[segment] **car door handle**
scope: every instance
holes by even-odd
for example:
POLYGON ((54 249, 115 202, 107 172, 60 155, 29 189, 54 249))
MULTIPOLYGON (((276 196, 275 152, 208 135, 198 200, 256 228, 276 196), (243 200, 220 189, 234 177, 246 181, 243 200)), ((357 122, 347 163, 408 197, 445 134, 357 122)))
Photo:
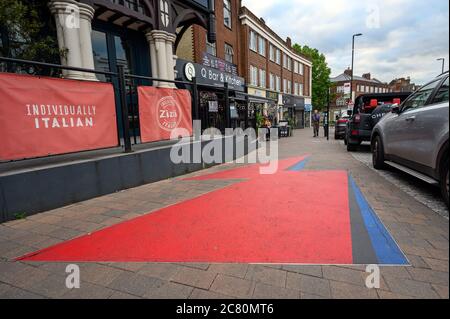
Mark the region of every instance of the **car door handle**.
POLYGON ((412 122, 415 121, 416 117, 417 116, 413 116, 406 118, 407 123, 408 122, 412 122))

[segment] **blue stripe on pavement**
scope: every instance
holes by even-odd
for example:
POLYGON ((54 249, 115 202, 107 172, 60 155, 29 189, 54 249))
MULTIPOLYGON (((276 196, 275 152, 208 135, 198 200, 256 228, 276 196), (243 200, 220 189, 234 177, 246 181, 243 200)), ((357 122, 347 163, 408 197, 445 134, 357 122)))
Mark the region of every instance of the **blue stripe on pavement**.
MULTIPOLYGON (((407 259, 378 217, 371 207, 358 187, 352 177, 350 177, 350 182, 356 198, 357 203, 359 207, 373 247, 375 251, 379 264, 392 265, 408 265, 409 263, 407 259)), ((352 240, 358 240, 356 237, 352 240)))
POLYGON ((293 166, 287 169, 289 171, 300 171, 304 169, 309 160, 309 157, 306 157, 306 158, 293 166))

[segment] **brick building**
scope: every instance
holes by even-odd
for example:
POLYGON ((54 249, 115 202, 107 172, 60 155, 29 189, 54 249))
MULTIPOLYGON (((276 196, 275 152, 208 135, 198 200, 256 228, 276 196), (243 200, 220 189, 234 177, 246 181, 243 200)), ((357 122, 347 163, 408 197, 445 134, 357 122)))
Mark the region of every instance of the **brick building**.
POLYGON ((420 88, 421 87, 415 84, 416 83, 411 83, 411 81, 410 77, 406 77, 408 78, 400 78, 392 80, 389 84, 389 88, 394 92, 413 92, 420 88))
POLYGON ((252 96, 262 97, 268 100, 264 103, 255 99, 253 105, 263 109, 263 114, 273 121, 285 119, 292 119, 297 128, 304 128, 306 117, 308 121, 310 116, 305 116, 305 111, 310 112, 311 84, 311 76, 312 62, 304 56, 298 54, 293 50, 290 37, 284 40, 269 27, 262 18, 257 18, 247 7, 242 7, 240 11, 241 30, 240 28, 241 49, 240 70, 244 71, 243 76, 248 84, 248 93, 252 96))
POLYGON ((392 92, 392 90, 387 83, 384 83, 377 79, 372 77, 370 73, 366 73, 361 76, 354 75, 353 82, 353 90, 352 95, 350 95, 351 77, 352 72, 351 69, 347 69, 341 74, 336 77, 330 79, 332 84, 331 93, 334 97, 331 102, 330 105, 331 120, 335 119, 337 115, 341 114, 348 109, 348 103, 353 96, 353 100, 360 95, 371 93, 385 93, 392 92))
MULTIPOLYGON (((268 27, 263 19, 256 17, 247 7, 241 7, 241 0, 215 0, 216 29, 216 40, 214 44, 208 42, 206 30, 199 26, 193 26, 185 31, 178 45, 176 54, 179 59, 190 61, 204 66, 216 68, 243 79, 246 85, 245 92, 230 93, 235 103, 231 105, 237 109, 235 126, 247 127, 257 125, 257 112, 275 123, 282 119, 292 119, 298 128, 308 125, 311 101, 311 74, 312 62, 305 57, 294 52, 290 38, 284 40, 268 27)), ((208 99, 216 99, 219 104, 219 114, 223 108, 220 97, 220 91, 210 94, 203 94, 208 99)), ((210 113, 205 117, 211 117, 210 113)))

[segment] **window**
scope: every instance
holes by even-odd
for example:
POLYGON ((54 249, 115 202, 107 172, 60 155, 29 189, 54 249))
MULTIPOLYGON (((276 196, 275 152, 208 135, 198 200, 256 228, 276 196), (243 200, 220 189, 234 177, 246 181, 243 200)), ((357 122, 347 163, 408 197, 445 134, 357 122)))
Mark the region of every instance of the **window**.
POLYGON ((256 67, 252 66, 250 66, 250 84, 254 86, 258 86, 258 69, 256 67))
POLYGON ((266 41, 263 37, 259 36, 258 39, 258 53, 263 56, 267 55, 266 54, 266 41))
POLYGON ((299 84, 295 82, 294 85, 294 93, 295 95, 299 95, 299 84))
POLYGON ((260 79, 260 87, 265 88, 266 88, 266 72, 265 70, 261 70, 259 71, 260 79))
POLYGON ((429 98, 440 81, 438 80, 437 80, 425 86, 414 94, 404 102, 403 106, 402 111, 407 111, 405 110, 420 108, 424 106, 427 102, 429 98))
POLYGON ((299 63, 299 74, 302 75, 304 74, 304 65, 301 63, 299 63))
POLYGON ((270 90, 274 90, 276 89, 275 85, 276 87, 275 80, 275 75, 271 73, 270 72, 269 81, 269 86, 270 90))
POLYGON ((304 86, 301 82, 299 85, 299 95, 302 96, 304 95, 304 86))
POLYGON ((275 49, 273 45, 271 44, 270 43, 269 50, 269 55, 270 61, 275 62, 275 49))
POLYGON ((276 76, 276 91, 281 92, 281 78, 278 76, 276 76))
POLYGON ((283 67, 287 68, 287 59, 288 59, 287 55, 283 53, 283 67))
POLYGON ((211 55, 216 56, 217 52, 216 47, 216 43, 210 43, 209 44, 208 39, 206 35, 206 41, 207 53, 211 55))
POLYGON ((229 28, 231 29, 232 27, 232 20, 231 5, 231 1, 229 0, 224 0, 224 25, 229 28))
POLYGON ((290 81, 288 81, 288 92, 286 93, 291 94, 292 92, 292 82, 290 81))
POLYGON ((285 79, 283 79, 283 92, 286 93, 287 93, 287 80, 285 79))
POLYGON ((439 90, 436 94, 433 100, 432 104, 447 102, 449 101, 449 78, 447 78, 445 82, 442 85, 439 90))
POLYGON ((292 59, 288 57, 287 60, 288 64, 287 65, 287 69, 290 71, 292 71, 292 59))
POLYGON ((281 52, 277 47, 276 49, 276 62, 279 66, 281 63, 281 52))
POLYGON ((225 44, 225 60, 228 62, 233 63, 234 51, 232 46, 226 43, 225 44))
POLYGON ((257 52, 257 35, 254 31, 250 31, 250 49, 253 51, 257 52))

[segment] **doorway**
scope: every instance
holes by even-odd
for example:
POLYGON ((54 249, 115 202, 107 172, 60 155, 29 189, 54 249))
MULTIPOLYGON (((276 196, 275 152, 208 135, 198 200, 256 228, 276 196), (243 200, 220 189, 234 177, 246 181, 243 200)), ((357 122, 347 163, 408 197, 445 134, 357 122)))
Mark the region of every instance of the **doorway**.
MULTIPOLYGON (((95 69, 101 71, 117 72, 119 66, 123 66, 125 73, 144 76, 151 76, 150 57, 148 43, 143 33, 108 24, 97 20, 93 25, 92 38, 92 43, 95 69)), ((126 79, 126 86, 127 102, 129 117, 130 134, 132 138, 132 142, 136 144, 140 142, 140 136, 139 115, 137 89, 137 85, 151 85, 151 81, 126 79)), ((97 75, 98 80, 105 82, 110 82, 114 85, 116 94, 116 110, 119 120, 122 116, 120 98, 118 95, 118 81, 116 77, 110 78, 109 76, 97 75)), ((123 138, 123 126, 121 120, 118 121, 119 137, 123 138)))

